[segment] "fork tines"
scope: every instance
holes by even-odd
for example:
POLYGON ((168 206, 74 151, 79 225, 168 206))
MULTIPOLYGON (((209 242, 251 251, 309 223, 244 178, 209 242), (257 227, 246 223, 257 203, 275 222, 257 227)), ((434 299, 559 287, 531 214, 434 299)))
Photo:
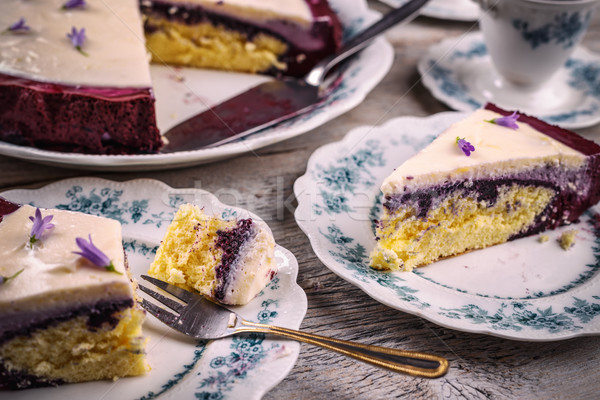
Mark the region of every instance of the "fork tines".
MULTIPOLYGON (((145 299, 142 299, 141 306, 147 311, 165 324, 178 329, 177 327, 181 322, 179 315, 172 313, 145 299)), ((195 295, 187 291, 170 284, 142 274, 142 278, 152 283, 158 287, 164 290, 168 293, 185 302, 191 301, 195 295)), ((161 303, 179 314, 183 312, 186 305, 161 294, 139 283, 138 287, 144 292, 161 303)))
POLYGON ((162 289, 168 293, 172 295, 185 302, 191 302, 196 299, 197 295, 186 290, 180 288, 176 286, 152 277, 145 275, 141 275, 142 278, 147 281, 162 289))

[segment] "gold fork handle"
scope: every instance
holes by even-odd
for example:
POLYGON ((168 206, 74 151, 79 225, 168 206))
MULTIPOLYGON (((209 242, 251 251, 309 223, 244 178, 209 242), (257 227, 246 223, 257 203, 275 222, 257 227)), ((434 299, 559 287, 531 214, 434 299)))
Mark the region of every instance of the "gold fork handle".
POLYGON ((322 347, 373 365, 409 375, 431 378, 439 377, 445 374, 448 368, 448 361, 442 357, 425 353, 368 345, 326 337, 285 328, 245 321, 235 328, 235 333, 248 332, 258 332, 276 335, 322 347))

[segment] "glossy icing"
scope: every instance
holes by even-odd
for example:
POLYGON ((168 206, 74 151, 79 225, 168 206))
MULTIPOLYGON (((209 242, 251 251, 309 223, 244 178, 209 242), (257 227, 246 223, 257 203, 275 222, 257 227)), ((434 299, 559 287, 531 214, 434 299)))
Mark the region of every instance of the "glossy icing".
POLYGON ((149 88, 151 83, 141 19, 137 0, 87 0, 87 7, 68 10, 61 10, 65 0, 3 0, 0 16, 0 30, 3 30, 24 17, 31 30, 23 32, 6 32, 0 35, 0 73, 16 76, 41 82, 49 82, 66 85, 119 88, 126 87, 149 88), (66 35, 73 27, 85 29, 87 39, 82 47, 89 56, 84 56, 75 49, 66 35))
POLYGON ((21 314, 21 317, 27 313, 73 307, 83 304, 88 304, 103 300, 123 299, 132 298, 133 294, 128 276, 125 269, 120 224, 114 220, 63 210, 41 210, 43 216, 53 215, 52 223, 56 226, 48 232, 32 248, 28 245, 32 222, 28 219, 35 214, 35 208, 28 205, 24 205, 15 211, 4 216, 0 226, 0 275, 9 276, 22 269, 24 270, 15 278, 0 286, 0 322, 12 314, 21 314), (90 233, 94 244, 110 258, 119 274, 105 271, 72 252, 79 250, 75 242, 75 237, 83 237, 87 239, 90 233))
POLYGON ((403 192, 404 185, 430 185, 458 179, 481 179, 486 177, 486 167, 493 173, 500 171, 510 173, 537 165, 541 162, 563 163, 573 167, 582 166, 586 161, 586 156, 580 152, 535 129, 527 123, 517 122, 519 128, 514 130, 493 123, 485 122, 503 116, 491 110, 479 109, 465 119, 453 125, 439 136, 428 146, 400 166, 384 180, 381 189, 385 194, 403 192), (457 137, 463 138, 475 146, 475 151, 468 157, 458 148, 456 141, 457 137))

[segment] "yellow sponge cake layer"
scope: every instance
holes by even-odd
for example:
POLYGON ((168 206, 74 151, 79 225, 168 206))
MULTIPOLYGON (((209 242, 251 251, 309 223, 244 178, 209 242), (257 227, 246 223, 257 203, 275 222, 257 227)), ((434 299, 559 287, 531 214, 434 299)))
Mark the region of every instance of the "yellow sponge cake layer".
POLYGON ((284 70, 286 66, 278 61, 278 57, 286 51, 286 45, 275 38, 264 34, 260 34, 250 39, 238 32, 227 30, 220 26, 215 26, 209 23, 203 23, 191 26, 176 23, 166 20, 157 20, 151 17, 147 21, 157 28, 146 35, 147 47, 152 55, 152 62, 160 64, 164 63, 185 66, 243 72, 256 73, 273 69, 284 70))
POLYGON ((547 206, 554 197, 554 191, 543 187, 523 187, 515 185, 501 187, 495 204, 490 207, 487 203, 480 201, 474 196, 459 191, 444 199, 439 206, 429 211, 426 219, 418 218, 418 210, 413 207, 402 210, 394 214, 385 213, 382 219, 386 221, 385 226, 378 234, 379 239, 377 247, 373 252, 372 266, 376 269, 411 270, 416 267, 429 264, 441 258, 463 253, 468 250, 480 249, 508 241, 515 232, 520 232, 534 223, 535 219, 547 206))
POLYGON ((145 314, 139 309, 130 309, 120 312, 115 316, 119 321, 116 327, 106 326, 91 331, 87 325, 88 316, 80 316, 34 332, 28 336, 18 336, 0 345, 0 359, 7 374, 18 374, 23 377, 32 376, 36 381, 51 384, 83 382, 94 380, 114 380, 121 377, 143 375, 149 370, 144 354, 145 342, 141 335, 141 325, 145 314))

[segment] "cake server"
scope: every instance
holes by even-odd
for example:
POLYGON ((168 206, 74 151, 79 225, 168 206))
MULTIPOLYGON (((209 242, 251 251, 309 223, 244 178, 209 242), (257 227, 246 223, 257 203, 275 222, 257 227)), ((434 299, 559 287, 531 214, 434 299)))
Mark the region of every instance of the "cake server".
POLYGON ((303 79, 287 77, 266 82, 250 89, 178 124, 163 135, 166 144, 161 151, 167 153, 194 150, 222 145, 302 114, 312 109, 327 98, 328 91, 324 82, 329 71, 341 62, 365 47, 376 37, 399 22, 413 17, 428 0, 412 0, 404 5, 387 13, 379 20, 349 40, 341 50, 318 63, 303 79))
POLYGON ((172 328, 196 339, 218 339, 241 333, 261 333, 270 334, 322 347, 373 365, 409 375, 431 378, 440 377, 446 373, 448 368, 448 361, 442 357, 425 353, 388 348, 351 342, 317 335, 286 328, 246 321, 237 314, 201 296, 149 276, 142 275, 142 278, 169 293, 180 301, 175 300, 140 284, 138 288, 173 311, 169 311, 143 298, 141 306, 162 322, 172 328))

